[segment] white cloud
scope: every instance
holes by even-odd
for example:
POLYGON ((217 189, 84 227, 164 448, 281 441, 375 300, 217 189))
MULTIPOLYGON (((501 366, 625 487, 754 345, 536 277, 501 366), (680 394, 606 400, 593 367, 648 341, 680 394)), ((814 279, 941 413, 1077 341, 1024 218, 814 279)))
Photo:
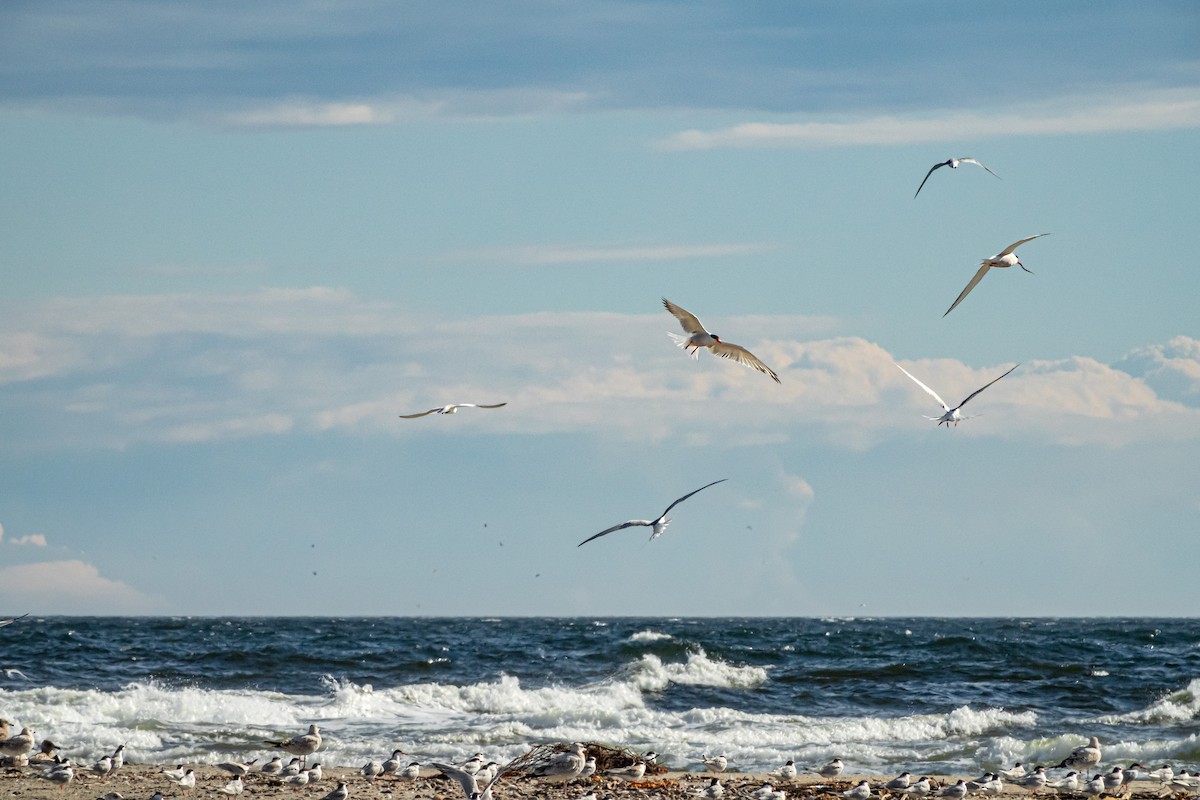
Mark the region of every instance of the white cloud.
POLYGON ((30 534, 28 535, 11 539, 11 544, 16 545, 30 545, 38 547, 47 547, 47 542, 44 534, 30 534))
POLYGON ((382 124, 392 121, 393 117, 390 113, 369 103, 329 102, 318 103, 299 101, 294 101, 270 105, 266 107, 230 113, 224 117, 224 123, 236 127, 297 127, 301 128, 382 124))
POLYGON ((948 142, 997 136, 1058 135, 1200 127, 1200 88, 1155 91, 1148 97, 1115 102, 1105 98, 1064 98, 1052 103, 1040 103, 1027 108, 1002 111, 951 112, 927 116, 878 116, 850 121, 750 122, 714 130, 685 130, 657 142, 660 148, 670 150, 701 150, 721 148, 878 146, 933 142, 948 142))
MULTIPOLYGON (((243 294, 118 297, 86 302, 54 300, 5 315, 0 323, 0 341, 9 341, 5 324, 39 340, 36 356, 0 373, 8 402, 18 402, 25 383, 51 421, 29 433, 30 442, 50 442, 58 429, 113 447, 144 441, 183 443, 340 430, 355 435, 417 436, 432 428, 450 435, 486 430, 509 435, 579 432, 628 441, 674 437, 689 445, 758 446, 815 436, 840 448, 867 449, 886 437, 918 435, 937 405, 893 365, 894 354, 860 337, 828 337, 828 318, 750 315, 720 320, 780 375, 780 386, 758 373, 701 352, 698 362, 682 357, 663 332, 673 327, 665 314, 543 313, 467 318, 420 317, 386 302, 363 299, 341 289, 313 287, 305 289, 267 289, 243 294), (450 402, 510 402, 502 413, 407 421, 396 416, 450 402), (478 359, 480 335, 488 338, 488 359, 478 359), (52 388, 35 381, 42 374, 57 378, 52 388), (596 348, 595 331, 604 330, 604 348, 596 348), (471 364, 470 370, 446 370, 446 364, 471 364)), ((1122 362, 1143 365, 1142 376, 1086 357, 1028 363, 972 402, 971 413, 987 417, 959 427, 966 435, 1033 437, 1063 443, 1098 442, 1116 446, 1135 441, 1200 437, 1200 411, 1173 397, 1193 397, 1200 369, 1200 350, 1195 341, 1181 336, 1167 345, 1140 348, 1122 362), (1170 377, 1180 387, 1168 397, 1154 389, 1170 377)), ((904 361, 907 368, 953 403, 1012 366, 938 360, 904 361)))
POLYGON ((103 577, 95 566, 79 560, 64 560, 0 567, 0 605, 7 607, 22 607, 35 608, 42 614, 96 614, 145 613, 154 609, 158 604, 152 598, 121 582, 103 577))

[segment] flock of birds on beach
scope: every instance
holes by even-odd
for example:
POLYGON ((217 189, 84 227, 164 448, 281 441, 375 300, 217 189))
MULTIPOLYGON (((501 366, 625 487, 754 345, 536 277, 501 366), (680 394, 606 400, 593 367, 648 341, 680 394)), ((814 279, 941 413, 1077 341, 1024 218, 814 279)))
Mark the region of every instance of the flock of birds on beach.
MULTIPOLYGON (((1006 784, 1031 794, 1044 790, 1087 798, 1130 796, 1136 782, 1158 783, 1160 797, 1190 795, 1200 790, 1200 776, 1165 765, 1153 771, 1138 763, 1085 777, 1102 762, 1099 740, 1093 736, 1088 744, 1074 749, 1059 765, 1026 770, 1018 761, 1011 769, 984 773, 980 778, 940 782, 929 776, 917 777, 906 771, 887 781, 862 780, 843 790, 835 784, 809 784, 803 787, 803 796, 850 800, 897 798, 963 800, 969 797, 992 798, 1005 792, 1006 784), (1064 776, 1051 780, 1048 769, 1067 770, 1064 776)), ((626 784, 638 790, 668 786, 646 772, 664 773, 655 751, 623 758, 630 763, 611 763, 611 748, 604 754, 611 764, 598 771, 596 755, 589 753, 588 745, 578 742, 554 748, 550 754, 530 759, 532 752, 502 766, 479 752, 462 763, 407 761, 405 751, 397 747, 385 761, 370 760, 358 772, 369 786, 383 778, 412 783, 424 778, 441 776, 458 784, 466 800, 494 800, 492 790, 501 778, 523 776, 559 785, 578 781, 591 789, 576 800, 608 800, 597 795, 595 785, 613 791, 626 784)), ((328 781, 319 762, 309 766, 307 762, 324 744, 319 725, 312 724, 306 733, 285 739, 265 740, 263 744, 293 756, 287 764, 279 754, 257 768, 257 760, 215 764, 228 776, 220 787, 211 787, 217 794, 240 795, 252 782, 298 789, 328 781)), ((57 747, 47 739, 32 756, 36 733, 27 727, 10 736, 7 720, 0 720, 0 756, 5 766, 35 767, 48 782, 63 788, 81 774, 100 782, 125 767, 124 744, 87 767, 77 767, 56 754, 57 747)), ((837 779, 846 767, 839 757, 819 767, 799 768, 792 759, 768 775, 775 780, 753 787, 751 782, 727 789, 722 782, 730 765, 726 755, 701 755, 699 761, 711 776, 703 786, 682 790, 694 800, 721 800, 726 796, 751 800, 789 800, 788 786, 807 773, 829 780, 837 779)), ((197 787, 196 769, 182 765, 161 772, 172 791, 187 792, 197 787)), ((349 800, 349 783, 341 779, 321 800, 349 800)), ((97 800, 126 800, 120 792, 112 791, 97 800)), ((157 790, 149 800, 163 800, 168 796, 157 790)))

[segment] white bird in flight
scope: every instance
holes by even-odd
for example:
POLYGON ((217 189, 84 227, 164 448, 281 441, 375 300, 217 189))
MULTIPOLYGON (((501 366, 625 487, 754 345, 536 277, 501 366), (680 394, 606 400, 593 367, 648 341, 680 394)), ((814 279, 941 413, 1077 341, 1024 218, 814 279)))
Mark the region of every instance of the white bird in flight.
POLYGON ((720 479, 688 493, 672 502, 658 518, 653 520, 630 520, 604 530, 590 537, 579 543, 578 547, 591 541, 615 531, 635 526, 652 527, 652 534, 648 541, 652 541, 663 534, 670 522, 666 515, 676 506, 697 493, 718 483, 729 479, 720 479))
POLYGON ((990 174, 998 178, 996 174, 976 159, 972 157, 961 157, 959 158, 951 158, 946 161, 937 163, 930 168, 914 196, 915 199, 932 173, 942 167, 949 167, 956 170, 959 164, 966 163, 974 164, 984 169, 990 174))
POLYGON ((459 408, 482 408, 489 409, 502 407, 508 404, 506 402, 495 404, 476 404, 470 403, 456 404, 452 404, 434 408, 426 411, 407 415, 398 415, 400 418, 411 419, 422 417, 432 413, 445 414, 455 414, 459 408))
POLYGON ((688 336, 681 336, 672 332, 667 333, 681 349, 690 350, 690 354, 693 359, 698 358, 698 349, 702 347, 708 348, 714 355, 729 359, 769 375, 777 384, 781 381, 773 370, 742 346, 722 341, 718 336, 707 331, 697 317, 662 297, 663 306, 679 321, 681 326, 688 336))
POLYGON ((968 418, 960 415, 960 409, 968 402, 987 388, 1015 370, 1020 364, 1015 365, 1003 374, 970 394, 956 406, 952 408, 934 391, 898 364, 896 366, 938 402, 945 412, 939 417, 926 416, 927 419, 934 420, 940 425, 944 424, 949 428, 952 422, 956 427, 959 421, 968 418))
POLYGON ((979 269, 948 310, 944 313, 943 317, 949 314, 971 291, 991 268, 1007 268, 1015 265, 1020 267, 1027 272, 1034 274, 1025 267, 1015 253, 1016 248, 1034 239, 1051 234, 1045 233, 1024 238, 1010 245, 999 253, 982 261, 979 269))

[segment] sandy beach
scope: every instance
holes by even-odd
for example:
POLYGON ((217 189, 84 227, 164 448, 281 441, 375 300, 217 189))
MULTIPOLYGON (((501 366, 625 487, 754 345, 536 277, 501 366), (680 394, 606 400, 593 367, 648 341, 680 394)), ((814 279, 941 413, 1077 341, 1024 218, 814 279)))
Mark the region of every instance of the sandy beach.
MULTIPOLYGON (((219 791, 232 777, 214 766, 194 766, 198 781, 193 789, 181 791, 163 774, 164 766, 126 765, 116 775, 100 778, 85 773, 62 789, 37 776, 36 769, 6 769, 0 773, 0 791, 3 797, 32 798, 58 798, 62 800, 97 800, 114 791, 127 800, 146 800, 159 790, 167 797, 228 796, 219 791)), ((459 785, 438 777, 423 777, 414 782, 382 778, 369 783, 356 768, 329 768, 320 782, 301 788, 253 773, 245 779, 244 797, 291 797, 322 798, 344 780, 351 798, 385 797, 400 800, 463 800, 459 785)), ((557 784, 541 779, 519 777, 502 779, 493 790, 497 800, 513 798, 546 798, 550 800, 575 800, 592 791, 600 798, 692 797, 710 782, 711 775, 699 772, 669 772, 635 784, 595 777, 567 784, 557 784)), ((892 776, 844 775, 832 781, 805 774, 788 784, 774 784, 793 798, 834 797, 864 779, 880 784, 892 776)), ((767 782, 775 782, 770 774, 726 772, 720 776, 726 797, 744 798, 767 782)), ((1160 789, 1156 782, 1140 782, 1130 797, 1141 798, 1159 797, 1160 789)), ((1022 788, 1005 786, 1004 796, 1023 796, 1029 794, 1022 788)), ((940 785, 975 776, 934 776, 940 785)), ((1039 796, 1055 796, 1054 791, 1044 790, 1039 796)), ((1078 793, 1065 797, 1084 797, 1078 793)))

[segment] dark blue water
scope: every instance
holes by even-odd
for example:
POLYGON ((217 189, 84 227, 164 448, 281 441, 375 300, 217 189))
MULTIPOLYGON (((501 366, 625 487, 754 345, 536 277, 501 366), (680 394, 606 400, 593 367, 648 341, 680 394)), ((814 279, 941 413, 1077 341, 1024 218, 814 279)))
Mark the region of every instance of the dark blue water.
POLYGON ((52 725, 70 709, 74 734, 98 742, 123 740, 151 720, 165 732, 141 742, 146 755, 172 761, 223 735, 231 753, 268 730, 300 730, 310 720, 337 731, 347 763, 378 750, 372 738, 399 729, 447 757, 486 746, 514 753, 531 741, 587 739, 655 748, 684 769, 700 751, 724 751, 744 770, 774 768, 786 758, 814 761, 840 754, 865 771, 960 769, 1010 762, 1055 761, 1086 737, 1099 736, 1115 759, 1200 762, 1200 621, 1137 619, 786 619, 140 618, 58 618, 26 619, 0 630, 0 666, 19 668, 28 678, 0 676, 0 716, 52 725))

